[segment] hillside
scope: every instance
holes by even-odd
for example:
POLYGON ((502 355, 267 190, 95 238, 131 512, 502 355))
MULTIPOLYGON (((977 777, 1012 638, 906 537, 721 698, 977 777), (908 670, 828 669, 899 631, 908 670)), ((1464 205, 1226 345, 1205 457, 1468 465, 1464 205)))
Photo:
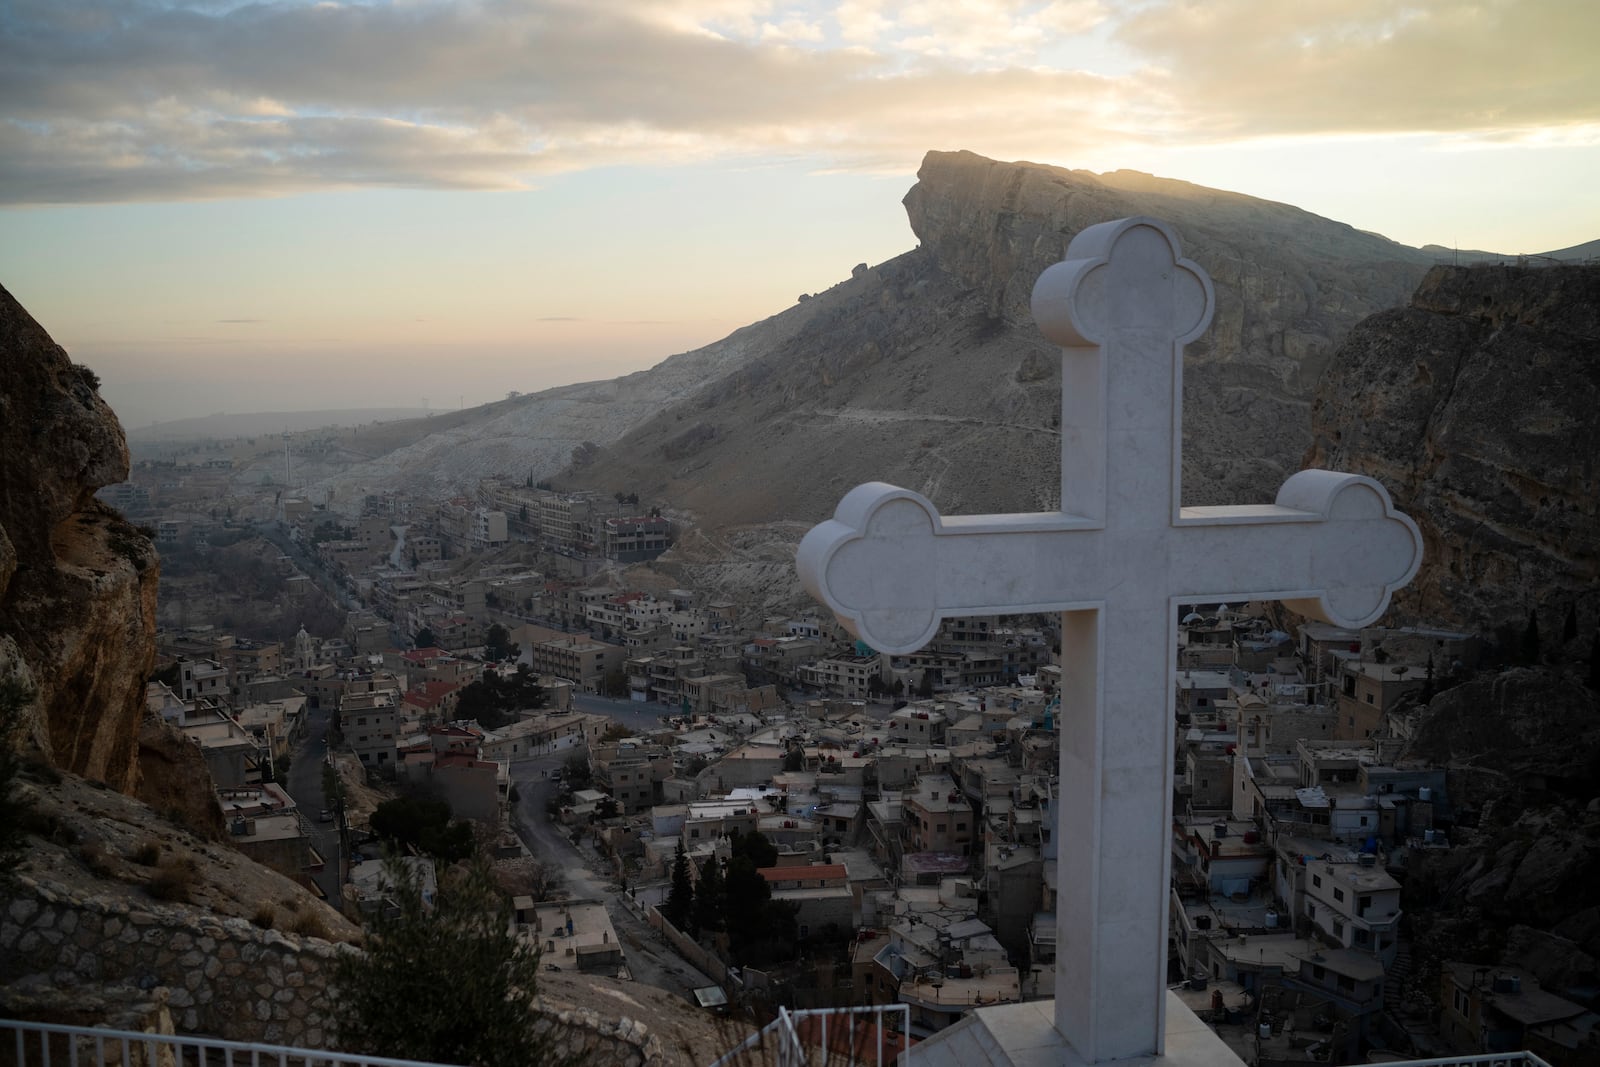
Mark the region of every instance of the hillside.
POLYGON ((566 483, 637 492, 682 510, 714 534, 753 523, 815 520, 829 511, 841 488, 881 476, 930 493, 942 507, 957 510, 1053 507, 1058 375, 1054 351, 1034 331, 1025 305, 1034 279, 1085 225, 1132 214, 1153 214, 1175 224, 1189 253, 1211 272, 1219 291, 1216 325, 1189 353, 1187 495, 1192 502, 1258 498, 1272 491, 1309 445, 1307 403, 1332 349, 1356 320, 1404 300, 1435 257, 1293 207, 1124 170, 1102 175, 1024 163, 999 163, 965 152, 930 152, 904 205, 921 246, 706 347, 615 381, 580 384, 520 398, 380 456, 370 440, 318 473, 311 492, 348 511, 364 492, 412 485, 419 493, 461 490, 486 473, 545 478, 561 471, 584 441, 601 446, 598 457, 566 483))

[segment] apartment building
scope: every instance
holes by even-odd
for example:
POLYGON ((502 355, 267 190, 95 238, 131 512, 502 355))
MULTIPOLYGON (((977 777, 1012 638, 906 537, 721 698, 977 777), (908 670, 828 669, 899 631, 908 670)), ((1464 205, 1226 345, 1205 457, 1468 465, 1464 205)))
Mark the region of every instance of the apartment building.
POLYGON ((365 768, 392 776, 397 759, 399 708, 398 692, 393 689, 370 689, 357 692, 347 690, 339 702, 339 723, 346 743, 365 768))

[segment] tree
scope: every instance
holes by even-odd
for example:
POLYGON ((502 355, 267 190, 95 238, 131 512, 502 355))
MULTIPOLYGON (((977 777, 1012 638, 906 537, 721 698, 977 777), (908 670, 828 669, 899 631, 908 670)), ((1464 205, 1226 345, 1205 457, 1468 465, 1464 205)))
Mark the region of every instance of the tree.
POLYGON ((771 886, 759 869, 776 865, 777 850, 762 833, 753 832, 734 836, 724 887, 726 925, 731 953, 739 963, 760 965, 792 957, 797 939, 796 906, 771 899, 771 886))
POLYGON ((333 1012, 339 1043, 345 1050, 363 1054, 478 1067, 515 1067, 556 1062, 555 1047, 561 1034, 538 1032, 543 1017, 533 1012, 540 959, 537 944, 517 937, 508 900, 496 888, 487 861, 478 860, 442 885, 430 915, 417 874, 408 866, 392 859, 385 865, 397 910, 371 917, 363 953, 340 953, 333 967, 333 1012))
POLYGON ((461 820, 451 821, 451 808, 445 801, 430 797, 408 796, 386 801, 378 805, 370 819, 370 829, 397 850, 409 846, 448 862, 469 858, 474 853, 474 840, 471 824, 461 820))
POLYGON ((1541 644, 1538 627, 1536 609, 1530 609, 1527 626, 1523 632, 1521 642, 1522 659, 1528 664, 1535 665, 1540 662, 1541 644))
POLYGON ((563 784, 570 789, 580 789, 587 788, 592 782, 592 773, 587 759, 583 754, 575 753, 565 759, 562 770, 563 774, 563 784))
POLYGON ((691 935, 695 932, 692 925, 694 913, 694 890, 690 869, 690 862, 680 843, 677 848, 671 875, 670 889, 662 910, 664 917, 680 930, 688 929, 691 935))
POLYGON ((413 643, 414 647, 419 649, 437 647, 437 639, 429 627, 423 627, 416 632, 413 637, 413 643))
POLYGON ((1568 611, 1564 621, 1562 635, 1562 645, 1568 644, 1578 637, 1578 621, 1575 602, 1569 604, 1568 611))
POLYGON ((933 671, 925 669, 921 675, 917 690, 918 696, 924 699, 932 698, 934 694, 934 686, 933 671))
POLYGON ((515 659, 520 653, 520 646, 510 641, 510 635, 505 626, 495 623, 488 628, 485 638, 485 657, 493 662, 501 662, 508 659, 515 659))
POLYGON ((519 664, 517 670, 508 676, 491 671, 478 680, 464 687, 459 694, 456 711, 460 717, 474 719, 486 728, 495 729, 515 720, 519 711, 542 707, 546 702, 546 694, 527 664, 519 664))
POLYGON ((723 925, 725 901, 719 859, 714 855, 707 860, 702 868, 695 894, 692 922, 697 932, 712 932, 721 930, 723 925))

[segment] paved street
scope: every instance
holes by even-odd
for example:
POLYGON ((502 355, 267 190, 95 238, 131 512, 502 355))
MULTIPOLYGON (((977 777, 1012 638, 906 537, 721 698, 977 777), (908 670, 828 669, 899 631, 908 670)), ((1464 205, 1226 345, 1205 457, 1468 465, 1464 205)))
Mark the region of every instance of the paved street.
POLYGON ((620 885, 594 869, 593 853, 574 846, 570 839, 570 829, 549 820, 545 813, 546 803, 560 791, 547 775, 562 765, 570 752, 559 752, 512 761, 511 774, 518 796, 513 811, 513 822, 524 843, 539 863, 561 869, 568 896, 603 900, 623 948, 625 962, 635 980, 668 990, 692 1002, 691 989, 715 984, 671 950, 662 936, 654 930, 624 901, 620 885))
POLYGON ((308 709, 305 732, 293 748, 290 769, 283 785, 312 828, 313 845, 325 861, 324 871, 314 877, 317 884, 333 907, 338 907, 340 899, 340 865, 341 851, 338 833, 334 824, 319 822, 319 812, 332 806, 323 795, 322 770, 327 751, 324 737, 329 717, 327 709, 308 709))

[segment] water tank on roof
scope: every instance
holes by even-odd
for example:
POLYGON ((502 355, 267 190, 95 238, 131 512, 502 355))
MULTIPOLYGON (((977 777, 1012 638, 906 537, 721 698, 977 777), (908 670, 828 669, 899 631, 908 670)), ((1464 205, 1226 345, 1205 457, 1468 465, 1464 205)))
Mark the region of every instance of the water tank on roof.
POLYGON ((1364 852, 1359 855, 1358 860, 1359 865, 1363 867, 1372 867, 1376 865, 1376 854, 1369 852, 1364 852))
POLYGON ((1418 789, 1418 800, 1426 802, 1431 801, 1432 791, 1431 787, 1423 786, 1418 789))
POLYGON ((1227 824, 1224 822, 1218 822, 1213 824, 1213 835, 1215 839, 1224 839, 1227 835, 1227 824))
POLYGON ((1264 924, 1267 929, 1273 929, 1277 928, 1279 920, 1278 913, 1274 910, 1269 910, 1265 913, 1264 924))

